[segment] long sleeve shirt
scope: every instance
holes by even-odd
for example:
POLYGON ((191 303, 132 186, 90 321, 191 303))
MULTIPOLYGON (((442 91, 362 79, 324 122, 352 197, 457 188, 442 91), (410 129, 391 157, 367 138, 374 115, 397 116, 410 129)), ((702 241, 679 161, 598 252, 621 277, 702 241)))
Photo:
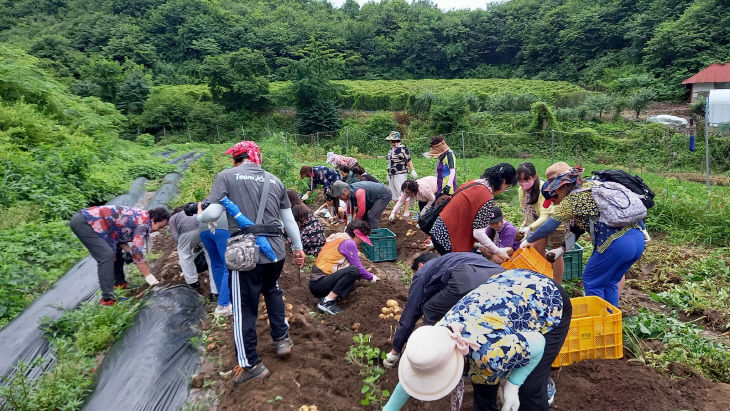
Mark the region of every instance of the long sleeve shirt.
POLYGON ((191 231, 200 229, 200 223, 198 222, 197 215, 188 216, 183 212, 178 212, 171 216, 168 223, 170 230, 170 235, 174 242, 177 243, 180 235, 191 231))
POLYGON ((313 191, 316 186, 322 185, 325 190, 329 190, 335 182, 340 180, 340 176, 338 172, 329 168, 325 166, 313 166, 312 169, 312 175, 310 179, 309 191, 313 191))
POLYGON ((144 253, 145 241, 149 235, 151 224, 151 220, 148 211, 120 206, 110 205, 108 206, 100 206, 90 207, 81 211, 94 231, 109 244, 112 249, 116 250, 118 243, 131 243, 131 252, 134 262, 138 264, 145 262, 144 257, 144 253))
MULTIPOLYGON (((426 206, 430 206, 435 200, 435 195, 438 191, 437 185, 437 178, 434 176, 428 176, 417 180, 418 188, 418 192, 414 198, 418 201, 427 202, 426 206)), ((414 196, 407 196, 404 192, 395 205, 390 215, 396 215, 399 210, 403 207, 405 201, 413 197, 414 196)))
MULTIPOLYGON (((533 214, 538 217, 534 220, 530 219, 531 223, 529 223, 530 231, 534 231, 547 221, 554 213, 555 209, 555 205, 551 203, 551 204, 548 208, 542 207, 545 199, 540 192, 537 202, 534 204, 529 205, 533 214)), ((518 187, 519 204, 523 206, 523 210, 527 208, 523 205, 527 197, 522 187, 518 187)), ((525 224, 528 220, 526 215, 522 226, 529 225, 525 224)))
POLYGON ((515 237, 517 233, 516 229, 510 222, 505 220, 502 228, 500 231, 496 231, 490 227, 487 230, 487 234, 499 248, 505 248, 509 247, 514 249, 512 250, 517 250, 520 245, 520 241, 515 241, 515 237))
POLYGON ((423 304, 448 284, 452 271, 461 266, 469 264, 475 265, 490 266, 495 265, 479 254, 468 252, 453 252, 427 262, 414 275, 409 291, 408 299, 402 313, 393 341, 394 350, 401 352, 416 324, 423 314, 423 304))

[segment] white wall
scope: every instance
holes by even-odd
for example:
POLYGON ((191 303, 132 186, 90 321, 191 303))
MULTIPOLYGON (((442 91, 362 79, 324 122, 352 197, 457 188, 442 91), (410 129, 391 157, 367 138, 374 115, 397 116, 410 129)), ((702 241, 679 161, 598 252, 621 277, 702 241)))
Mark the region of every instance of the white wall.
MULTIPOLYGON (((707 98, 711 90, 715 89, 715 83, 696 83, 692 85, 692 89, 691 102, 695 101, 698 95, 702 95, 707 98)), ((719 83, 722 84, 724 83, 719 83)))

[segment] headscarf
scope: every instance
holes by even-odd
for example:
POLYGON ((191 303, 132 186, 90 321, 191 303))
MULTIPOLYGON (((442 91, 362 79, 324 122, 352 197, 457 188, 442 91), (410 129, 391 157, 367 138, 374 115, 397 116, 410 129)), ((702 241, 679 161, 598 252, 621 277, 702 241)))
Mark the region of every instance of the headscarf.
POLYGON ((552 199, 556 197, 556 193, 557 189, 564 185, 574 183, 580 185, 582 182, 581 175, 584 169, 579 165, 577 165, 568 171, 561 173, 545 182, 542 188, 543 195, 545 196, 546 200, 543 206, 547 208, 552 201, 552 199))
POLYGON ((242 154, 247 154, 249 160, 254 163, 261 165, 262 163, 260 148, 255 142, 251 141, 242 141, 237 143, 232 147, 228 149, 225 153, 226 155, 230 155, 234 158, 242 154))

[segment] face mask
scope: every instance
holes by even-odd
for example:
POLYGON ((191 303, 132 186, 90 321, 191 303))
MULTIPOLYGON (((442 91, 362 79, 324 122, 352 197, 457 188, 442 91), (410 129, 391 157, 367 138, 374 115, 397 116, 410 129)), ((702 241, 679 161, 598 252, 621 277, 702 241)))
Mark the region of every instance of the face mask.
POLYGON ((519 182, 520 185, 524 191, 528 191, 529 190, 533 187, 535 180, 529 180, 531 181, 523 182, 519 182))

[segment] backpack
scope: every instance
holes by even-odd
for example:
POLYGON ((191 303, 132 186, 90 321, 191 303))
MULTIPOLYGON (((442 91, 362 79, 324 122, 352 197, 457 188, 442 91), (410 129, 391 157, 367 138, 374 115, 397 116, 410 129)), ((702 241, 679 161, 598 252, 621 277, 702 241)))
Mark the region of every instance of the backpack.
POLYGON ((634 193, 638 195, 646 209, 651 209, 654 205, 654 200, 655 194, 645 183, 642 178, 636 175, 633 176, 625 171, 616 169, 616 170, 609 169, 605 170, 593 171, 592 174, 601 180, 618 183, 632 191, 634 193))
POLYGON ((418 220, 418 227, 428 235, 430 235, 430 231, 440 213, 453 197, 470 187, 478 185, 483 183, 476 182, 459 188, 453 195, 444 194, 438 197, 430 207, 421 211, 418 220))
POLYGON ((647 210, 638 194, 617 182, 593 180, 593 185, 591 189, 593 198, 597 206, 600 215, 598 220, 602 223, 610 227, 622 227, 634 225, 645 219, 647 214, 647 210))

